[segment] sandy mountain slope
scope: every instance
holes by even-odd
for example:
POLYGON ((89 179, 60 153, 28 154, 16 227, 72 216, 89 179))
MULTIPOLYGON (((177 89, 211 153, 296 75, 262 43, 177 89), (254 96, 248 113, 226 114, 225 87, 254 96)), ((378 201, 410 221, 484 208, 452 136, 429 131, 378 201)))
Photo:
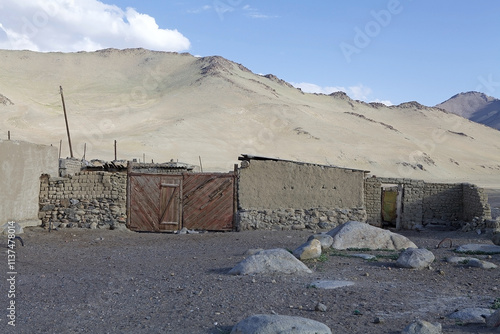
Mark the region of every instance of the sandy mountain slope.
POLYGON ((40 53, 25 51, 0 51, 0 92, 7 103, 0 103, 0 135, 5 138, 9 129, 14 139, 57 145, 63 140, 62 156, 69 156, 59 86, 63 87, 75 156, 81 159, 85 142, 87 146, 86 158, 113 159, 113 141, 118 140, 118 159, 141 159, 145 155, 147 161, 163 162, 173 159, 197 165, 201 155, 204 171, 230 171, 241 153, 260 155, 368 170, 378 176, 392 176, 451 182, 471 181, 489 187, 500 186, 500 132, 439 109, 425 107, 415 102, 389 107, 355 101, 342 93, 327 95, 306 94, 272 75, 264 76, 257 75, 240 65, 218 56, 197 58, 187 54, 156 52, 139 49, 118 50, 108 49, 89 53, 40 53))
POLYGON ((469 120, 483 124, 500 130, 500 100, 486 95, 479 92, 468 92, 455 95, 444 102, 435 106, 447 110, 448 111, 469 119, 469 120))

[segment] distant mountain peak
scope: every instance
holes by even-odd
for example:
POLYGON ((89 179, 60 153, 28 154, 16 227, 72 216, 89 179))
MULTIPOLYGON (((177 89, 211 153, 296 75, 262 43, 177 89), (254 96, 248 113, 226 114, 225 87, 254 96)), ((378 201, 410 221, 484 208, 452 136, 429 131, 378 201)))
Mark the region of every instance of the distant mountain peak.
POLYGON ((471 120, 500 130, 500 100, 477 91, 461 92, 453 96, 447 100, 435 106, 437 107, 471 120))

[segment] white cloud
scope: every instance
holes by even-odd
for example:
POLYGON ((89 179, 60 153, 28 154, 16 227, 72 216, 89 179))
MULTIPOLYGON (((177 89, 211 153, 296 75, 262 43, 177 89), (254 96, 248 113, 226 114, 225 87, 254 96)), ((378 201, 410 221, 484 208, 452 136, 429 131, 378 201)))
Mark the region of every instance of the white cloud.
POLYGON ((105 4, 97 0, 81 0, 77 1, 59 0, 2 0, 3 7, 0 13, 0 49, 27 49, 35 51, 61 51, 65 52, 80 51, 92 51, 108 47, 121 48, 143 47, 149 49, 163 51, 185 51, 191 46, 188 39, 176 30, 164 29, 160 28, 153 17, 138 12, 132 8, 123 10, 116 6, 105 4))
POLYGON ((198 14, 212 9, 212 6, 208 5, 204 5, 204 6, 196 8, 197 9, 188 10, 187 12, 191 14, 198 14))
POLYGON ((300 88, 303 92, 310 93, 326 94, 330 94, 334 92, 341 91, 346 92, 346 89, 343 87, 339 87, 331 86, 322 87, 312 83, 308 83, 304 82, 300 83, 292 83, 294 82, 290 83, 295 87, 300 88))
POLYGON ((246 16, 257 19, 269 19, 276 18, 279 16, 273 15, 269 15, 260 13, 258 9, 254 8, 249 5, 245 5, 242 9, 246 12, 246 16))
POLYGON ((334 92, 340 91, 344 92, 353 99, 358 100, 383 103, 389 106, 392 105, 391 101, 387 100, 371 99, 370 95, 371 96, 373 92, 372 89, 362 84, 355 86, 350 86, 346 88, 341 86, 326 86, 322 87, 318 85, 311 83, 301 82, 303 83, 290 83, 295 87, 300 88, 303 92, 307 93, 330 94, 334 92))

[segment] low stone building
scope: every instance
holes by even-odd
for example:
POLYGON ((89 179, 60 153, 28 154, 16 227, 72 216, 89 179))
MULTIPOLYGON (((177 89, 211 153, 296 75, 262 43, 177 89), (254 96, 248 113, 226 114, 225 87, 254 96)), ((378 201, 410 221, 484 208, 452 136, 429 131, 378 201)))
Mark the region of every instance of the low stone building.
POLYGON ((376 226, 384 226, 384 222, 388 225, 403 229, 412 229, 430 224, 442 224, 452 227, 461 227, 474 219, 484 221, 491 219, 491 210, 484 190, 474 185, 466 183, 451 184, 441 183, 430 183, 419 180, 379 177, 372 176, 365 179, 365 203, 367 214, 367 222, 376 226), (388 207, 396 207, 396 221, 384 221, 383 209, 388 207), (385 191, 397 191, 396 202, 391 206, 389 202, 384 200, 385 191))
POLYGON ((366 171, 263 157, 244 155, 240 158, 241 166, 238 172, 238 198, 237 229, 241 230, 258 229, 302 229, 306 227, 313 228, 328 228, 352 220, 366 221, 366 212, 364 204, 364 176, 366 171))

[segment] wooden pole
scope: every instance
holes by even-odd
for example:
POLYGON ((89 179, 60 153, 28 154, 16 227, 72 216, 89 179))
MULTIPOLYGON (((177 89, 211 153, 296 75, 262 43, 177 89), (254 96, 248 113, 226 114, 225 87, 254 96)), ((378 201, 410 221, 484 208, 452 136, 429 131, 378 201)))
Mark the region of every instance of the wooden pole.
POLYGON ((59 147, 59 159, 61 159, 62 144, 62 140, 60 140, 59 147))
POLYGON ((83 160, 85 160, 86 156, 86 148, 87 146, 85 142, 84 144, 84 149, 83 160))
POLYGON ((145 157, 145 153, 143 153, 143 163, 145 163, 146 162, 145 157))
POLYGON ((114 140, 114 161, 117 161, 117 142, 118 141, 114 140))
POLYGON ((71 140, 70 136, 70 132, 68 122, 66 110, 64 99, 62 86, 60 86, 60 91, 62 102, 65 120, 66 127, 69 145, 70 155, 71 158, 75 157, 73 155, 71 140))
POLYGON ((10 131, 8 131, 8 140, 10 141, 11 140, 10 131))
POLYGON ((201 156, 199 156, 200 167, 200 171, 203 172, 203 170, 201 156))

